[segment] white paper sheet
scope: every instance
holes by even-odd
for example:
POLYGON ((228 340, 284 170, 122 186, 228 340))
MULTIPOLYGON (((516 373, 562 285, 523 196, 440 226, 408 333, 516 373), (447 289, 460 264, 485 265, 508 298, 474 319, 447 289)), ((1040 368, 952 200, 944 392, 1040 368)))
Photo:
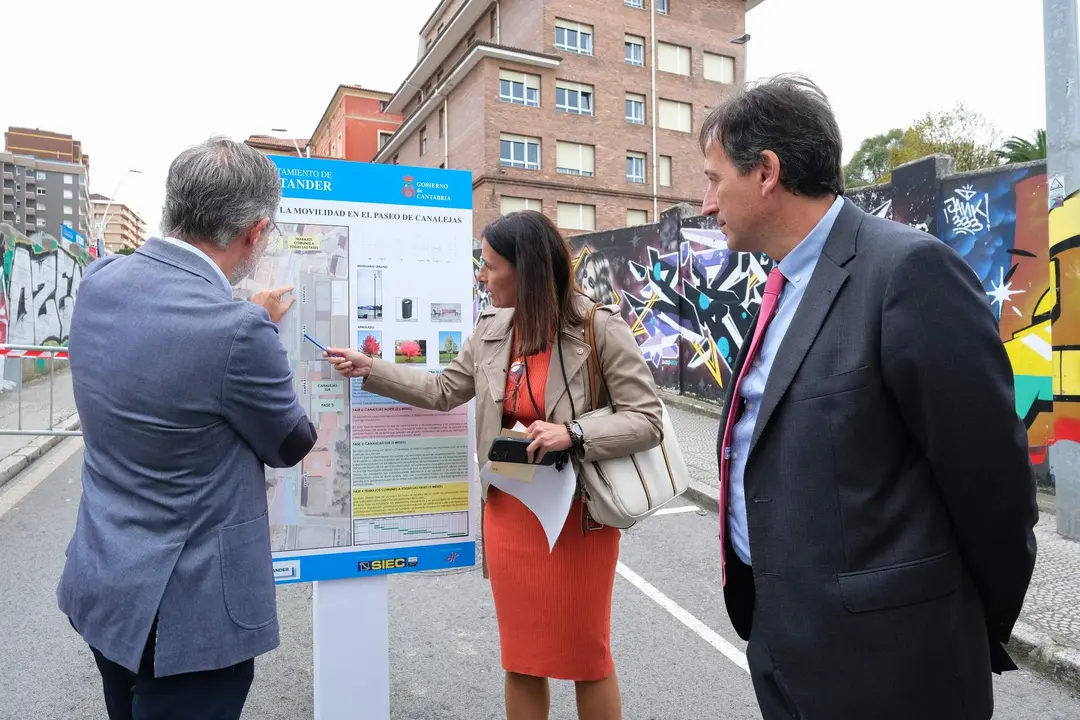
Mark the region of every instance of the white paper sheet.
MULTIPOLYGON (((531 479, 525 481, 501 474, 493 469, 491 462, 487 462, 479 475, 490 484, 515 497, 528 507, 541 523, 549 543, 549 552, 551 552, 566 521, 576 488, 576 473, 572 463, 567 463, 560 472, 555 466, 530 466, 535 469, 531 479)), ((519 432, 520 422, 514 430, 519 432)))

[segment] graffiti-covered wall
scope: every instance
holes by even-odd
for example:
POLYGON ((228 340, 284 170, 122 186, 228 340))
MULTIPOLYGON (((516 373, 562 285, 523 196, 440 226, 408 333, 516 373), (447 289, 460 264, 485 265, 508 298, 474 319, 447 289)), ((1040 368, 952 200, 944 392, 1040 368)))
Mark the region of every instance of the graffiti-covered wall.
MULTIPOLYGON (((1057 276, 1075 278, 1080 272, 1062 275, 1063 261, 1050 257, 1047 178, 1044 164, 1011 165, 984 172, 955 175, 950 157, 933 156, 896 168, 891 183, 854 189, 847 195, 865 211, 933 233, 963 256, 983 283, 1015 372, 1017 412, 1028 428, 1031 455, 1042 482, 1050 482, 1046 447, 1054 440, 1052 358, 1050 323, 1059 313, 1057 276)), ((731 253, 707 231, 715 228, 710 217, 681 218, 675 211, 663 214, 657 224, 571 237, 579 284, 597 300, 620 304, 660 387, 715 402, 721 399, 739 349, 750 334, 771 260, 764 256, 731 253)), ((1080 409, 1076 420, 1066 419, 1063 423, 1080 438, 1080 409)), ((1062 258, 1080 242, 1060 241, 1062 258)), ((488 301, 480 288, 475 311, 488 301)), ((1057 418, 1058 435, 1062 432, 1063 418, 1057 418)))
POLYGON ((1053 437, 1053 400, 1051 318, 1057 310, 1057 294, 1051 282, 1048 234, 1048 196, 1045 164, 1039 163, 1006 166, 988 171, 959 175, 949 174, 950 164, 937 157, 895 170, 893 184, 857 190, 848 195, 865 210, 916 226, 924 225, 959 253, 980 279, 999 324, 999 333, 1011 360, 1015 376, 1016 410, 1028 429, 1030 453, 1041 482, 1050 484, 1047 448, 1053 437), (901 185, 909 197, 904 207, 932 207, 935 215, 927 220, 924 212, 903 212, 892 192, 901 185))
POLYGON ((67 341, 73 309, 84 267, 91 258, 79 245, 44 234, 24 236, 9 225, 0 224, 0 247, 3 251, 3 264, 0 270, 0 343, 28 345, 64 345, 67 341))

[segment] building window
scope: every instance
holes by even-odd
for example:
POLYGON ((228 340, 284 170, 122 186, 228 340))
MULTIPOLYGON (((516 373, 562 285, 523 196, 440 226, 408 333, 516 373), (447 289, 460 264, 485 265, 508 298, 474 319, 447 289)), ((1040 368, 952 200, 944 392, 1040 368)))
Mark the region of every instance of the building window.
POLYGON ((64 177, 64 184, 68 184, 69 185, 73 183, 73 176, 69 174, 65 174, 64 177))
POLYGON ((436 73, 434 85, 437 86, 441 83, 444 71, 441 67, 436 73))
POLYGON ((593 146, 569 142, 557 141, 557 150, 556 171, 561 174, 576 175, 588 177, 594 176, 595 151, 593 146))
POLYGON ((537 138, 503 134, 500 138, 500 164, 504 166, 536 170, 540 170, 540 158, 541 140, 537 138))
POLYGON ((646 163, 646 155, 635 152, 628 152, 626 158, 626 177, 629 182, 636 183, 645 183, 646 177, 646 173, 645 169, 646 163))
POLYGON ((539 107, 540 77, 536 75, 506 70, 500 70, 500 90, 499 99, 504 102, 535 107, 539 107))
POLYGON ((648 210, 627 209, 627 227, 631 227, 648 224, 648 210))
POLYGON ((384 101, 379 101, 379 112, 384 114, 387 108, 387 101, 383 100, 384 101))
POLYGON ((490 38, 496 41, 497 37, 498 24, 497 15, 497 10, 493 10, 489 13, 490 33, 490 38))
POLYGON ((593 54, 592 44, 593 26, 557 19, 556 20, 555 44, 557 48, 571 52, 587 55, 593 54))
POLYGON ((665 15, 669 15, 669 0, 654 0, 657 13, 665 15))
MULTIPOLYGON (((37 188, 37 196, 44 197, 48 194, 45 188, 37 188)), ((71 191, 65 191, 65 198, 67 198, 71 191)))
POLYGON ((735 60, 731 57, 705 52, 704 55, 704 78, 708 80, 728 84, 733 84, 735 80, 735 60))
MULTIPOLYGON (((63 190, 63 196, 65 200, 73 200, 73 191, 69 190, 63 190)), ((44 195, 44 193, 39 190, 39 195, 44 195)))
POLYGON ((638 66, 644 66, 644 38, 639 36, 631 35, 625 35, 624 39, 625 57, 625 63, 638 66))
POLYGON ((440 162, 439 169, 445 169, 445 162, 441 163, 440 162))
POLYGON ((420 151, 419 151, 421 156, 425 155, 427 151, 427 130, 426 126, 421 128, 419 135, 420 151))
POLYGON ((542 204, 539 199, 535 199, 506 196, 502 196, 500 202, 500 214, 505 215, 509 213, 527 210, 531 210, 540 212, 542 208, 542 204))
POLYGON ((336 145, 333 143, 331 143, 330 150, 330 157, 336 157, 336 145))
POLYGON ((66 215, 70 215, 74 214, 74 209, 70 206, 67 205, 63 206, 63 213, 66 215))
POLYGON ((645 95, 626 93, 625 108, 626 121, 633 124, 645 124, 645 95))
POLYGON ((556 107, 558 111, 582 115, 593 115, 593 86, 585 85, 560 80, 556 82, 556 107))
POLYGON ((393 132, 383 131, 378 131, 378 146, 381 151, 393 136, 393 132))
POLYGON ((690 104, 681 102, 661 99, 658 106, 659 124, 660 128, 690 133, 692 129, 692 110, 690 104))
POLYGON ((436 37, 440 36, 443 32, 444 28, 444 23, 441 23, 438 25, 436 37))
POLYGON ((46 173, 41 171, 37 171, 36 174, 36 180, 41 181, 43 181, 47 179, 47 177, 46 173))
POLYGON ((85 176, 80 176, 79 179, 79 183, 82 187, 86 185, 86 180, 85 176))
POLYGON ((662 71, 687 76, 691 75, 691 54, 689 48, 668 43, 660 42, 658 46, 658 69, 662 71))
POLYGON ((471 32, 467 38, 466 43, 466 47, 469 47, 474 43, 475 39, 475 32, 471 32))
POLYGON ((438 121, 439 125, 438 130, 438 137, 443 139, 444 135, 445 117, 445 113, 444 109, 440 109, 438 115, 438 121))
POLYGON ((629 7, 640 9, 644 9, 644 0, 624 0, 624 4, 629 7))
POLYGON ((672 184, 672 158, 669 156, 659 156, 659 183, 661 186, 670 187, 672 184))
POLYGON ((595 206, 580 204, 558 202, 557 207, 557 223, 560 228, 579 230, 595 230, 595 206))
POLYGON ((45 227, 47 223, 46 219, 42 218, 37 218, 36 222, 36 226, 39 228, 43 228, 45 227))
POLYGON ((47 209, 45 205, 39 202, 35 203, 35 207, 28 206, 28 210, 36 210, 44 213, 47 209))
POLYGON ((397 165, 399 164, 399 155, 395 154, 392 159, 392 164, 397 165))

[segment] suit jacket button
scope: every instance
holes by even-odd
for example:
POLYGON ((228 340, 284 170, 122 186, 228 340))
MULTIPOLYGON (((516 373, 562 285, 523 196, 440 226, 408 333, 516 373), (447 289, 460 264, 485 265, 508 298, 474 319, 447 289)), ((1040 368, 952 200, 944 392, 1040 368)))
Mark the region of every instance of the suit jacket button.
POLYGON ((577 350, 577 354, 580 355, 581 355, 585 352, 584 351, 582 348, 578 348, 577 350))

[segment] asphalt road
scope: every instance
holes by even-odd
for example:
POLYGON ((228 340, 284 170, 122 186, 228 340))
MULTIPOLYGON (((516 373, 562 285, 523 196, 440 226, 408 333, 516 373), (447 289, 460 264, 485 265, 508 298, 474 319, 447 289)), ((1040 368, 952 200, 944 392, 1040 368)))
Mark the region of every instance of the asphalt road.
MULTIPOLYGON (((613 649, 624 693, 624 717, 634 720, 739 720, 759 717, 748 674, 737 664, 743 646, 728 625, 719 589, 715 515, 694 509, 653 518, 624 534, 613 611, 613 649)), ((98 678, 89 652, 56 609, 54 592, 79 500, 80 440, 68 440, 0 492, 0 658, 0 720, 98 720, 105 717, 98 678)), ((391 715, 395 720, 495 720, 504 717, 496 625, 489 589, 477 568, 443 573, 394 576, 390 579, 391 715)), ((278 590, 282 647, 258 660, 256 678, 244 717, 253 720, 293 720, 313 717, 311 587, 296 584, 278 590)), ((1020 671, 996 680, 997 719, 1074 720, 1080 716, 1080 700, 1039 677, 1020 671)), ((576 718, 571 684, 554 683, 552 718, 576 718)))

